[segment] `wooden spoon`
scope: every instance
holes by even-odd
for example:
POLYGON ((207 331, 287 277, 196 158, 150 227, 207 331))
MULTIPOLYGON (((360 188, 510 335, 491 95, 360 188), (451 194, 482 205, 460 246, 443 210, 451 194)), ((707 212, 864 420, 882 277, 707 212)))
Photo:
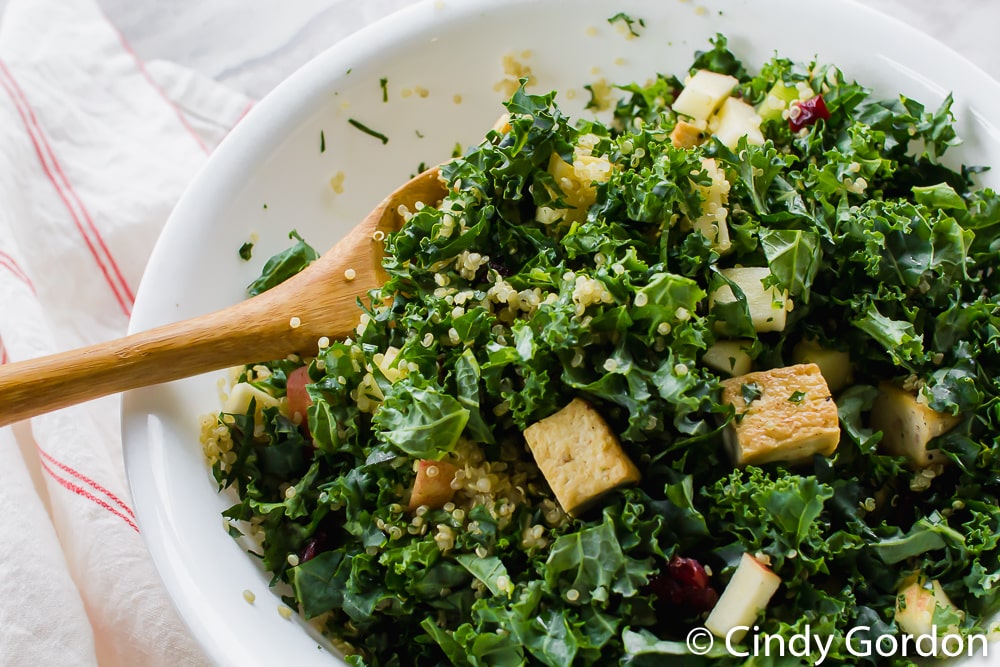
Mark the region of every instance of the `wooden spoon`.
POLYGON ((400 227, 399 205, 412 209, 419 201, 434 206, 447 192, 436 167, 421 173, 387 196, 359 225, 301 273, 262 294, 219 311, 93 346, 0 366, 0 426, 106 395, 248 363, 282 358, 291 353, 316 354, 318 338, 342 339, 353 334, 362 314, 356 301, 383 284, 386 277, 381 265, 384 235, 400 227))

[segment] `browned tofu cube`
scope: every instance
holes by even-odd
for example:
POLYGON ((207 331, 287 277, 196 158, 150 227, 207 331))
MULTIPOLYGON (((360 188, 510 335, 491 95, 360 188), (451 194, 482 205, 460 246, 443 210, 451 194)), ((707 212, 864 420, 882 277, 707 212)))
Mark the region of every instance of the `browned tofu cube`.
POLYGON ((750 373, 723 381, 722 403, 734 405, 736 417, 726 430, 725 437, 731 460, 735 466, 756 465, 780 461, 794 464, 806 462, 815 454, 830 455, 836 450, 840 437, 838 410, 817 364, 800 364, 766 371, 750 373))
POLYGON ((539 468, 563 509, 570 515, 576 515, 605 493, 617 487, 640 480, 639 471, 623 450, 620 443, 608 424, 589 403, 581 399, 575 399, 565 407, 552 415, 533 424, 524 431, 524 436, 539 468))
POLYGON ((705 138, 705 127, 703 122, 701 125, 690 123, 679 118, 676 124, 670 135, 671 141, 674 147, 687 149, 692 148, 702 143, 705 138))
POLYGON ((872 407, 870 427, 883 433, 880 448, 892 455, 908 457, 915 468, 924 468, 947 461, 944 454, 938 449, 928 449, 928 444, 935 438, 954 428, 961 420, 960 416, 937 412, 919 400, 916 392, 905 390, 888 383, 884 383, 879 386, 880 393, 872 407))

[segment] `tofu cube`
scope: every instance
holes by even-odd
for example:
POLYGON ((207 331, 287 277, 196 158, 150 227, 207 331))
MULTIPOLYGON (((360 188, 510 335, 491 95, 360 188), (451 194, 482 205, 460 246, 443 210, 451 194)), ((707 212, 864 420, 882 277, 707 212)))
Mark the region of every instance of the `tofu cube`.
POLYGON ((880 447, 890 455, 909 457, 914 467, 921 469, 945 461, 939 449, 928 449, 929 442, 934 438, 944 434, 961 421, 960 416, 936 412, 925 404, 918 401, 916 392, 908 391, 888 383, 883 383, 879 386, 880 392, 872 407, 870 427, 883 433, 880 447))
POLYGON ((619 486, 639 481, 640 472, 622 449, 620 443, 608 424, 588 402, 577 398, 556 413, 529 426, 524 432, 526 442, 540 470, 566 513, 575 516, 605 493, 619 486))
POLYGON ((686 81, 685 86, 674 102, 672 108, 675 112, 697 120, 707 120, 729 96, 734 88, 739 82, 735 77, 721 74, 706 70, 699 70, 686 81))
POLYGON ((819 368, 814 364, 802 364, 765 371, 753 372, 723 381, 722 403, 735 406, 736 419, 725 429, 724 435, 732 463, 736 466, 757 465, 773 462, 806 463, 816 454, 830 456, 839 445, 840 433, 838 410, 819 368))
POLYGON ((678 148, 689 149, 701 144, 705 138, 706 123, 703 121, 699 121, 692 123, 679 118, 671 133, 670 138, 673 146, 678 148))
MULTIPOLYGON (((787 292, 773 286, 764 289, 763 281, 771 275, 768 267, 737 267, 722 269, 720 273, 736 284, 745 296, 754 330, 758 332, 782 331, 786 323, 787 311, 791 309, 791 303, 787 292)), ((734 303, 737 299, 730 285, 725 284, 709 295, 709 310, 717 303, 734 303)), ((723 327, 725 323, 719 323, 723 327)))
POLYGON ((750 339, 736 339, 734 340, 720 340, 709 346, 702 357, 702 362, 708 367, 718 372, 725 373, 731 376, 738 376, 751 372, 752 360, 748 352, 752 344, 750 339))

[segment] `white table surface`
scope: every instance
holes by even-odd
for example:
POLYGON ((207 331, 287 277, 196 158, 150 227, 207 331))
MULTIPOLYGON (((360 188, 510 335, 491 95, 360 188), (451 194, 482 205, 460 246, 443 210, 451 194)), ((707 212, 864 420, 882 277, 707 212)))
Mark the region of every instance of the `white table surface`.
MULTIPOLYGON (((141 58, 170 60, 190 67, 258 99, 310 58, 350 32, 414 1, 406 0, 98 0, 108 17, 115 23, 141 58)), ((1000 42, 996 37, 996 28, 1000 23, 1000 3, 995 0, 862 0, 864 4, 900 18, 947 44, 996 78, 1000 78, 1000 42)), ((802 0, 802 11, 807 12, 809 3, 823 0, 802 0)), ((6 0, 0 0, 1 10, 6 0)))

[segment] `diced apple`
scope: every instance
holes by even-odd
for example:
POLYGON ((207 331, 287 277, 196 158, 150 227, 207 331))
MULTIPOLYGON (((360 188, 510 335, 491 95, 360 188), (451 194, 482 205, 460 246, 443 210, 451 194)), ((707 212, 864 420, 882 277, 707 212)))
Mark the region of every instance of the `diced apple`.
MULTIPOLYGON (((786 313, 790 306, 788 294, 774 286, 765 289, 762 282, 771 275, 768 267, 738 267, 736 268, 722 269, 720 273, 736 284, 745 295, 754 330, 758 332, 783 331, 786 321, 786 313)), ((717 303, 721 304, 735 302, 737 299, 731 287, 727 284, 712 292, 709 297, 709 310, 717 303)))
POLYGON ((732 631, 730 638, 737 642, 745 635, 745 631, 733 630, 741 626, 751 627, 761 611, 766 608, 770 600, 781 584, 781 579, 772 570, 750 554, 744 553, 731 579, 703 625, 717 637, 725 637, 732 631))
MULTIPOLYGON (((915 575, 906 579, 897 594, 894 617, 897 625, 904 632, 914 636, 931 635, 934 631, 934 611, 939 607, 952 612, 960 618, 964 615, 951 601, 937 580, 930 580, 920 575, 915 575)), ((957 632, 957 628, 937 628, 939 633, 957 632)))
POLYGON ((940 450, 927 448, 931 440, 947 432, 961 421, 960 416, 936 412, 927 405, 918 401, 916 392, 905 390, 889 383, 882 383, 879 387, 880 392, 872 407, 870 427, 883 433, 879 446, 891 455, 908 457, 916 468, 924 468, 942 462, 944 458, 940 450))
POLYGON ((746 135, 748 144, 760 145, 764 143, 764 138, 760 130, 761 118, 752 106, 741 100, 730 97, 725 100, 717 113, 709 122, 709 130, 725 145, 730 148, 735 148, 740 139, 746 135))
POLYGON ((248 383, 237 383, 232 389, 223 407, 223 412, 231 414, 245 414, 249 408, 251 400, 256 399, 255 405, 257 410, 267 407, 277 407, 281 404, 278 399, 248 383))
MULTIPOLYGON (((570 222, 583 220, 586 216, 587 209, 594 203, 596 196, 596 190, 593 185, 593 178, 581 181, 574 164, 567 163, 558 153, 553 153, 550 158, 547 171, 553 176, 562 194, 562 200, 570 207, 565 209, 559 209, 548 207, 539 207, 536 219, 544 224, 549 224, 560 221, 570 222)), ((582 169, 581 171, 594 171, 593 165, 589 165, 591 169, 582 169)), ((608 162, 607 173, 610 177, 610 165, 608 162)), ((601 160, 598 158, 589 158, 590 161, 601 160)), ((552 192, 553 197, 558 193, 552 192)))
POLYGON ((408 504, 408 510, 413 511, 422 505, 432 509, 438 509, 451 500, 455 492, 451 485, 459 468, 450 462, 421 459, 417 463, 416 475, 408 504))
POLYGON ((699 70, 687 80, 684 88, 673 103, 672 108, 675 112, 697 120, 707 120, 731 93, 734 87, 738 84, 738 80, 734 77, 705 70, 699 70))
POLYGON ((512 127, 510 123, 510 114, 505 113, 498 117, 491 129, 501 135, 506 134, 511 131, 512 127))
POLYGON ((818 366, 831 392, 836 392, 848 385, 852 378, 852 369, 849 352, 824 348, 812 339, 800 341, 793 349, 792 356, 794 363, 799 364, 813 363, 818 366))
POLYGON ((748 352, 753 341, 746 339, 737 339, 733 340, 720 340, 711 345, 702 356, 703 363, 713 370, 733 376, 739 376, 750 372, 752 365, 752 360, 748 352))
POLYGON ((781 120, 782 114, 792 101, 798 100, 800 96, 798 88, 794 86, 790 86, 781 81, 779 81, 774 84, 758 107, 757 112, 763 120, 781 120))

